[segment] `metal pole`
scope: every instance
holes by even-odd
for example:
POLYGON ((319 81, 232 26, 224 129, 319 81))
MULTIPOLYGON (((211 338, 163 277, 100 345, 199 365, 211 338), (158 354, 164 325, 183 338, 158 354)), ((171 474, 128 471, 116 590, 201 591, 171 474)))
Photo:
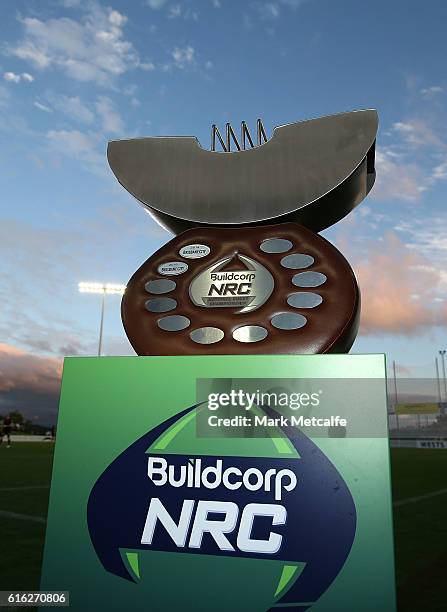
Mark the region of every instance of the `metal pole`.
POLYGON ((98 356, 101 356, 102 345, 103 329, 105 302, 106 290, 104 286, 102 296, 101 312, 100 325, 99 337, 98 350, 98 356))
POLYGON ((397 382, 396 375, 396 364, 394 359, 393 361, 393 374, 394 380, 395 400, 395 406, 396 424, 398 431, 399 429, 399 416, 396 411, 396 409, 398 402, 397 382))
POLYGON ((443 375, 444 383, 444 396, 446 403, 447 401, 447 386, 446 373, 445 360, 445 356, 446 350, 440 350, 439 352, 441 356, 442 360, 443 375))
POLYGON ((442 402, 441 391, 440 379, 439 370, 438 358, 436 356, 435 360, 436 372, 437 380, 437 384, 438 396, 439 404, 441 405, 442 402))

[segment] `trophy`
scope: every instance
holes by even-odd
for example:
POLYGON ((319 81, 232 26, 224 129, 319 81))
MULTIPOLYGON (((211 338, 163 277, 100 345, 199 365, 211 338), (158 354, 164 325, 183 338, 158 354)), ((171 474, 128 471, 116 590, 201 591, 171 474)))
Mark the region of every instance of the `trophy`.
POLYGON ((246 123, 242 121, 240 138, 228 123, 224 140, 217 127, 213 125, 211 150, 202 149, 196 137, 153 137, 114 141, 108 144, 108 161, 118 181, 141 203, 157 222, 177 235, 148 259, 130 279, 122 301, 122 320, 128 338, 138 355, 240 354, 291 354, 346 353, 351 348, 358 330, 360 307, 360 292, 352 269, 341 253, 318 233, 343 218, 367 196, 375 181, 375 147, 378 119, 376 110, 359 110, 276 127, 268 141, 262 122, 257 121, 257 140, 255 144, 246 123), (216 151, 216 139, 224 151, 216 151))
POLYGON ((259 119, 255 139, 244 122, 239 136, 228 123, 224 137, 213 125, 211 151, 204 150, 194 137, 145 138, 110 142, 107 157, 117 178, 174 237, 146 260, 130 279, 122 300, 122 320, 135 352, 152 358, 70 359, 66 362, 58 426, 60 432, 53 475, 42 587, 48 593, 62 583, 71 592, 73 610, 212 610, 216 612, 303 612, 315 605, 322 611, 395 610, 395 600, 387 406, 384 355, 320 355, 347 352, 356 337, 361 299, 354 273, 342 254, 317 232, 339 221, 366 197, 373 184, 377 112, 365 110, 280 126, 269 140, 259 119))

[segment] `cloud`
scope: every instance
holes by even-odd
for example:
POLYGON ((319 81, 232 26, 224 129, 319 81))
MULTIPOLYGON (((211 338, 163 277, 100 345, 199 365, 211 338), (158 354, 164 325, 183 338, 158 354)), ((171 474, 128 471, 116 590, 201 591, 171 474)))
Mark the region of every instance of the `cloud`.
POLYGON ((168 17, 171 18, 176 18, 181 16, 182 14, 182 8, 180 4, 176 4, 170 7, 168 17))
POLYGON ((283 8, 286 8, 295 10, 303 4, 307 0, 278 0, 276 1, 253 2, 252 6, 258 15, 260 19, 265 21, 278 19, 280 16, 283 8))
POLYGON ((60 381, 62 370, 62 360, 50 357, 41 357, 4 343, 0 343, 0 391, 2 392, 23 389, 37 393, 59 393, 60 381))
POLYGON ((420 93, 425 97, 433 97, 438 94, 443 92, 444 88, 440 86, 436 85, 437 86, 432 86, 425 88, 421 88, 420 93))
POLYGON ((146 5, 153 9, 157 10, 160 9, 166 4, 166 0, 146 0, 146 5))
POLYGON ((12 72, 5 72, 3 75, 4 80, 8 81, 9 82, 19 83, 21 80, 21 79, 20 75, 18 75, 12 72))
POLYGON ((407 238, 406 244, 408 248, 420 251, 426 258, 432 262, 439 262, 445 271, 445 263, 447 255, 447 220, 445 215, 427 215, 421 218, 413 216, 409 221, 403 220, 395 227, 396 231, 407 238))
POLYGON ((13 411, 20 411, 26 419, 42 423, 47 425, 55 422, 58 409, 62 363, 62 359, 38 356, 1 342, 0 347, 0 414, 4 416, 13 411))
POLYGON ((191 19, 196 22, 199 20, 199 16, 198 12, 189 7, 185 8, 181 5, 177 3, 169 7, 168 16, 169 19, 183 18, 183 19, 187 20, 191 19))
POLYGON ((255 6, 261 19, 275 19, 279 17, 280 13, 280 8, 278 3, 274 2, 259 2, 255 4, 255 6))
POLYGON ((108 175, 105 160, 105 155, 99 151, 99 145, 103 143, 103 137, 99 134, 92 132, 83 132, 79 130, 49 130, 46 134, 46 140, 51 150, 61 155, 77 160, 85 170, 103 177, 108 175))
POLYGON ((415 201, 420 199, 421 194, 440 181, 447 179, 447 140, 444 126, 437 121, 437 113, 428 113, 425 119, 415 118, 395 122, 389 131, 384 132, 384 137, 394 137, 392 144, 385 147, 378 147, 376 154, 377 176, 377 185, 373 191, 372 196, 381 199, 388 199, 393 198, 406 201, 415 201))
POLYGON ((439 164, 434 167, 431 173, 430 178, 430 183, 433 183, 447 178, 447 156, 446 159, 439 164))
POLYGON ((32 82, 34 81, 34 77, 30 74, 26 72, 19 74, 17 74, 13 72, 5 72, 3 75, 4 80, 9 81, 7 82, 19 83, 22 81, 28 82, 32 82))
POLYGON ((44 353, 62 354, 69 345, 73 349, 72 354, 83 353, 88 346, 81 325, 76 319, 72 320, 66 316, 67 306, 72 298, 68 279, 74 277, 71 283, 75 283, 83 262, 91 256, 88 245, 84 244, 82 230, 60 230, 36 227, 29 223, 16 221, 5 218, 0 226, 0 259, 2 263, 2 282, 0 286, 0 301, 2 305, 0 320, 0 338, 4 341, 44 353), (32 295, 32 308, 29 307, 29 295, 32 295), (59 310, 54 304, 59 303, 59 310))
POLYGON ((53 112, 51 108, 44 104, 38 101, 34 101, 33 105, 40 110, 47 113, 51 113, 53 112))
POLYGON ((187 46, 183 48, 175 47, 171 53, 174 63, 177 68, 184 69, 187 65, 191 65, 194 63, 195 49, 191 46, 187 46))
POLYGON ((124 131, 124 125, 123 121, 115 107, 111 99, 105 96, 98 97, 95 107, 98 114, 102 121, 103 132, 119 134, 124 131))
MULTIPOLYGON (((72 97, 68 96, 57 96, 51 95, 47 97, 52 101, 52 107, 80 123, 90 126, 94 129, 56 129, 48 130, 46 134, 46 142, 51 151, 61 156, 68 157, 79 162, 80 166, 89 172, 101 177, 109 177, 104 149, 108 134, 121 135, 125 130, 125 125, 112 99, 107 96, 98 96, 94 105, 94 112, 82 102, 79 96, 72 97)), ((130 103, 136 107, 140 102, 133 96, 134 101, 130 103)))
MULTIPOLYGON (((57 196, 53 214, 48 216, 49 223, 46 228, 42 223, 4 218, 0 226, 0 256, 2 275, 0 286, 0 340, 29 352, 54 356, 95 354, 97 350, 99 303, 98 296, 82 297, 77 290, 78 280, 101 280, 113 282, 125 282, 135 268, 134 259, 123 266, 120 258, 118 268, 110 268, 118 253, 125 253, 134 248, 136 260, 146 259, 149 239, 149 250, 154 250, 170 238, 159 226, 144 219, 145 215, 139 207, 127 205, 128 196, 117 186, 116 190, 107 190, 102 206, 92 209, 81 219, 78 215, 76 198, 68 193, 57 196), (65 228, 58 226, 62 216, 65 228)), ((119 297, 110 296, 106 308, 106 320, 104 353, 111 354, 111 320, 119 324, 119 297)), ((83 141, 81 141, 79 157, 85 157, 83 141)), ((62 142, 61 149, 67 146, 62 142)))
POLYGON ((56 149, 62 149, 65 151, 76 155, 90 153, 95 147, 95 142, 93 138, 88 135, 77 130, 49 130, 46 135, 47 139, 53 144, 56 149))
POLYGON ((213 65, 208 61, 204 61, 199 63, 196 59, 196 49, 191 45, 186 45, 182 47, 175 46, 170 53, 171 61, 164 63, 161 67, 163 71, 170 71, 173 69, 185 70, 190 69, 194 70, 200 68, 204 68, 208 70, 213 65))
POLYGON ((419 251, 408 249, 395 234, 390 233, 378 248, 376 242, 370 244, 366 258, 354 266, 362 295, 361 334, 396 334, 409 335, 422 334, 430 327, 447 324, 447 310, 444 304, 435 300, 435 289, 440 281, 440 275, 437 269, 427 264, 425 257, 419 251))
POLYGON ((407 163, 403 161, 402 157, 391 149, 384 148, 376 150, 376 166, 377 176, 375 185, 371 193, 371 197, 381 200, 395 199, 408 202, 414 202, 420 199, 421 195, 422 172, 419 166, 415 163, 407 163))
POLYGON ((405 122, 397 122, 392 125, 392 131, 396 132, 410 145, 426 147, 443 147, 445 146, 442 140, 427 123, 427 122, 421 119, 411 119, 405 122))
POLYGON ((102 85, 110 85, 113 79, 140 65, 139 55, 131 42, 125 39, 123 30, 128 18, 114 9, 101 7, 97 2, 90 2, 79 20, 65 17, 43 20, 32 17, 19 18, 23 31, 23 36, 17 43, 8 47, 9 54, 29 62, 38 69, 43 70, 52 67, 63 71, 68 77, 85 82, 94 81, 102 85))
POLYGON ((111 24, 119 28, 124 26, 127 21, 127 17, 121 14, 117 11, 116 10, 112 10, 109 14, 109 20, 111 24))
POLYGON ((61 112, 77 122, 85 124, 91 124, 94 120, 94 114, 81 100, 79 96, 70 96, 62 95, 60 96, 54 96, 51 98, 55 109, 61 112))

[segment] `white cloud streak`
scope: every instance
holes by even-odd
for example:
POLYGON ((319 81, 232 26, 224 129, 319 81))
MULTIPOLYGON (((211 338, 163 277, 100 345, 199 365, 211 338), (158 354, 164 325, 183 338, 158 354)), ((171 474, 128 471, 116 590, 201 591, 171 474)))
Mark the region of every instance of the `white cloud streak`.
POLYGON ((38 101, 34 101, 33 105, 40 110, 47 113, 51 113, 53 112, 51 108, 48 106, 38 101))
POLYGON ((98 97, 95 107, 98 114, 101 119, 104 132, 108 133, 121 134, 124 130, 124 125, 123 121, 115 107, 111 99, 105 96, 98 97))
POLYGON ((371 197, 382 200, 395 199, 402 201, 414 202, 421 198, 420 177, 421 173, 417 165, 403 162, 400 156, 396 154, 390 149, 382 148, 376 150, 376 162, 377 180, 371 193, 371 197))
POLYGON ((77 160, 84 169, 92 173, 102 177, 107 176, 107 171, 104 154, 99 152, 99 144, 103 142, 103 138, 99 134, 92 132, 83 132, 79 130, 49 130, 46 134, 46 140, 50 150, 61 156, 71 158, 77 160))
POLYGON ((426 88, 421 88, 420 93, 425 97, 433 97, 438 94, 442 93, 444 90, 444 88, 440 86, 436 85, 435 86, 431 86, 426 88))
POLYGON ((393 124, 392 131, 397 132, 407 143, 416 147, 428 147, 432 146, 437 147, 443 147, 445 146, 442 140, 428 124, 426 121, 419 119, 412 119, 405 122, 397 122, 393 124))
POLYGON ((101 7, 97 2, 88 3, 87 8, 79 20, 65 17, 42 20, 35 17, 20 18, 23 30, 23 37, 15 44, 8 47, 9 54, 28 62, 40 70, 54 68, 63 71, 68 77, 85 82, 94 81, 102 85, 110 85, 116 77, 140 66, 140 59, 132 43, 124 37, 124 28, 128 17, 113 9, 101 7))
POLYGON ((58 96, 52 97, 52 102, 55 109, 64 114, 73 120, 80 123, 89 125, 93 123, 95 115, 82 101, 79 96, 70 96, 62 95, 58 96))

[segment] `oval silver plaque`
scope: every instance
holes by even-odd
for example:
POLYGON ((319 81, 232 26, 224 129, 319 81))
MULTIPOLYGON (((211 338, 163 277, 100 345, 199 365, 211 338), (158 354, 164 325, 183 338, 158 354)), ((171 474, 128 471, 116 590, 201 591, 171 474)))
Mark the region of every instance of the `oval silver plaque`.
POLYGON ((319 294, 308 292, 302 292, 289 295, 287 299, 287 303, 291 306, 297 308, 314 308, 322 303, 323 299, 319 294))
POLYGON ((178 275, 182 274, 188 270, 188 264, 184 262, 175 261, 173 262, 167 262, 159 265, 157 269, 158 273, 169 276, 174 275, 178 275))
POLYGON ((283 330, 293 330, 298 329, 306 325, 307 321, 306 317, 300 314, 296 313, 281 313, 271 318, 271 323, 275 328, 283 330))
POLYGON ((161 298, 156 298, 150 299, 145 303, 145 307, 148 311, 153 312, 166 312, 175 309, 177 305, 177 300, 170 298, 163 297, 161 298))
POLYGON ((182 247, 179 251, 179 256, 189 259, 195 259, 204 257, 210 254, 211 250, 209 246, 201 244, 192 244, 182 247))
POLYGON ((266 338, 269 332, 264 327, 255 325, 247 325, 238 328, 233 331, 233 338, 237 341, 246 343, 257 342, 262 340, 266 338))
POLYGON ((193 330, 190 334, 190 338, 195 342, 201 344, 212 344, 218 342, 224 338, 224 333, 221 329, 214 327, 203 327, 193 330))
POLYGON ((314 263, 314 258, 310 255, 298 253, 288 255, 281 259, 281 265, 286 268, 291 269, 302 269, 308 267, 314 263))
POLYGON ((323 273, 318 272, 308 271, 309 272, 304 272, 294 275, 292 279, 292 283, 296 286, 301 287, 316 287, 320 286, 326 282, 327 278, 323 273))
POLYGON ((267 239, 263 241, 260 245, 260 249, 264 252, 269 253, 283 253, 288 251, 294 246, 290 240, 277 238, 270 238, 272 239, 267 239))
POLYGON ((145 289, 148 293, 157 294, 162 294, 170 292, 176 288, 176 282, 172 280, 166 279, 157 279, 147 282, 145 285, 145 289))
POLYGON ((184 316, 178 315, 170 315, 159 319, 158 323, 158 327, 166 331, 173 332, 182 330, 187 328, 190 324, 190 319, 184 316))
POLYGON ((190 285, 189 294, 192 301, 195 305, 207 308, 227 307, 238 308, 240 313, 245 313, 256 309, 267 301, 274 289, 274 280, 272 274, 261 264, 257 261, 240 253, 231 255, 210 265, 193 279, 190 285), (223 270, 226 265, 236 259, 246 267, 227 271, 223 270))

